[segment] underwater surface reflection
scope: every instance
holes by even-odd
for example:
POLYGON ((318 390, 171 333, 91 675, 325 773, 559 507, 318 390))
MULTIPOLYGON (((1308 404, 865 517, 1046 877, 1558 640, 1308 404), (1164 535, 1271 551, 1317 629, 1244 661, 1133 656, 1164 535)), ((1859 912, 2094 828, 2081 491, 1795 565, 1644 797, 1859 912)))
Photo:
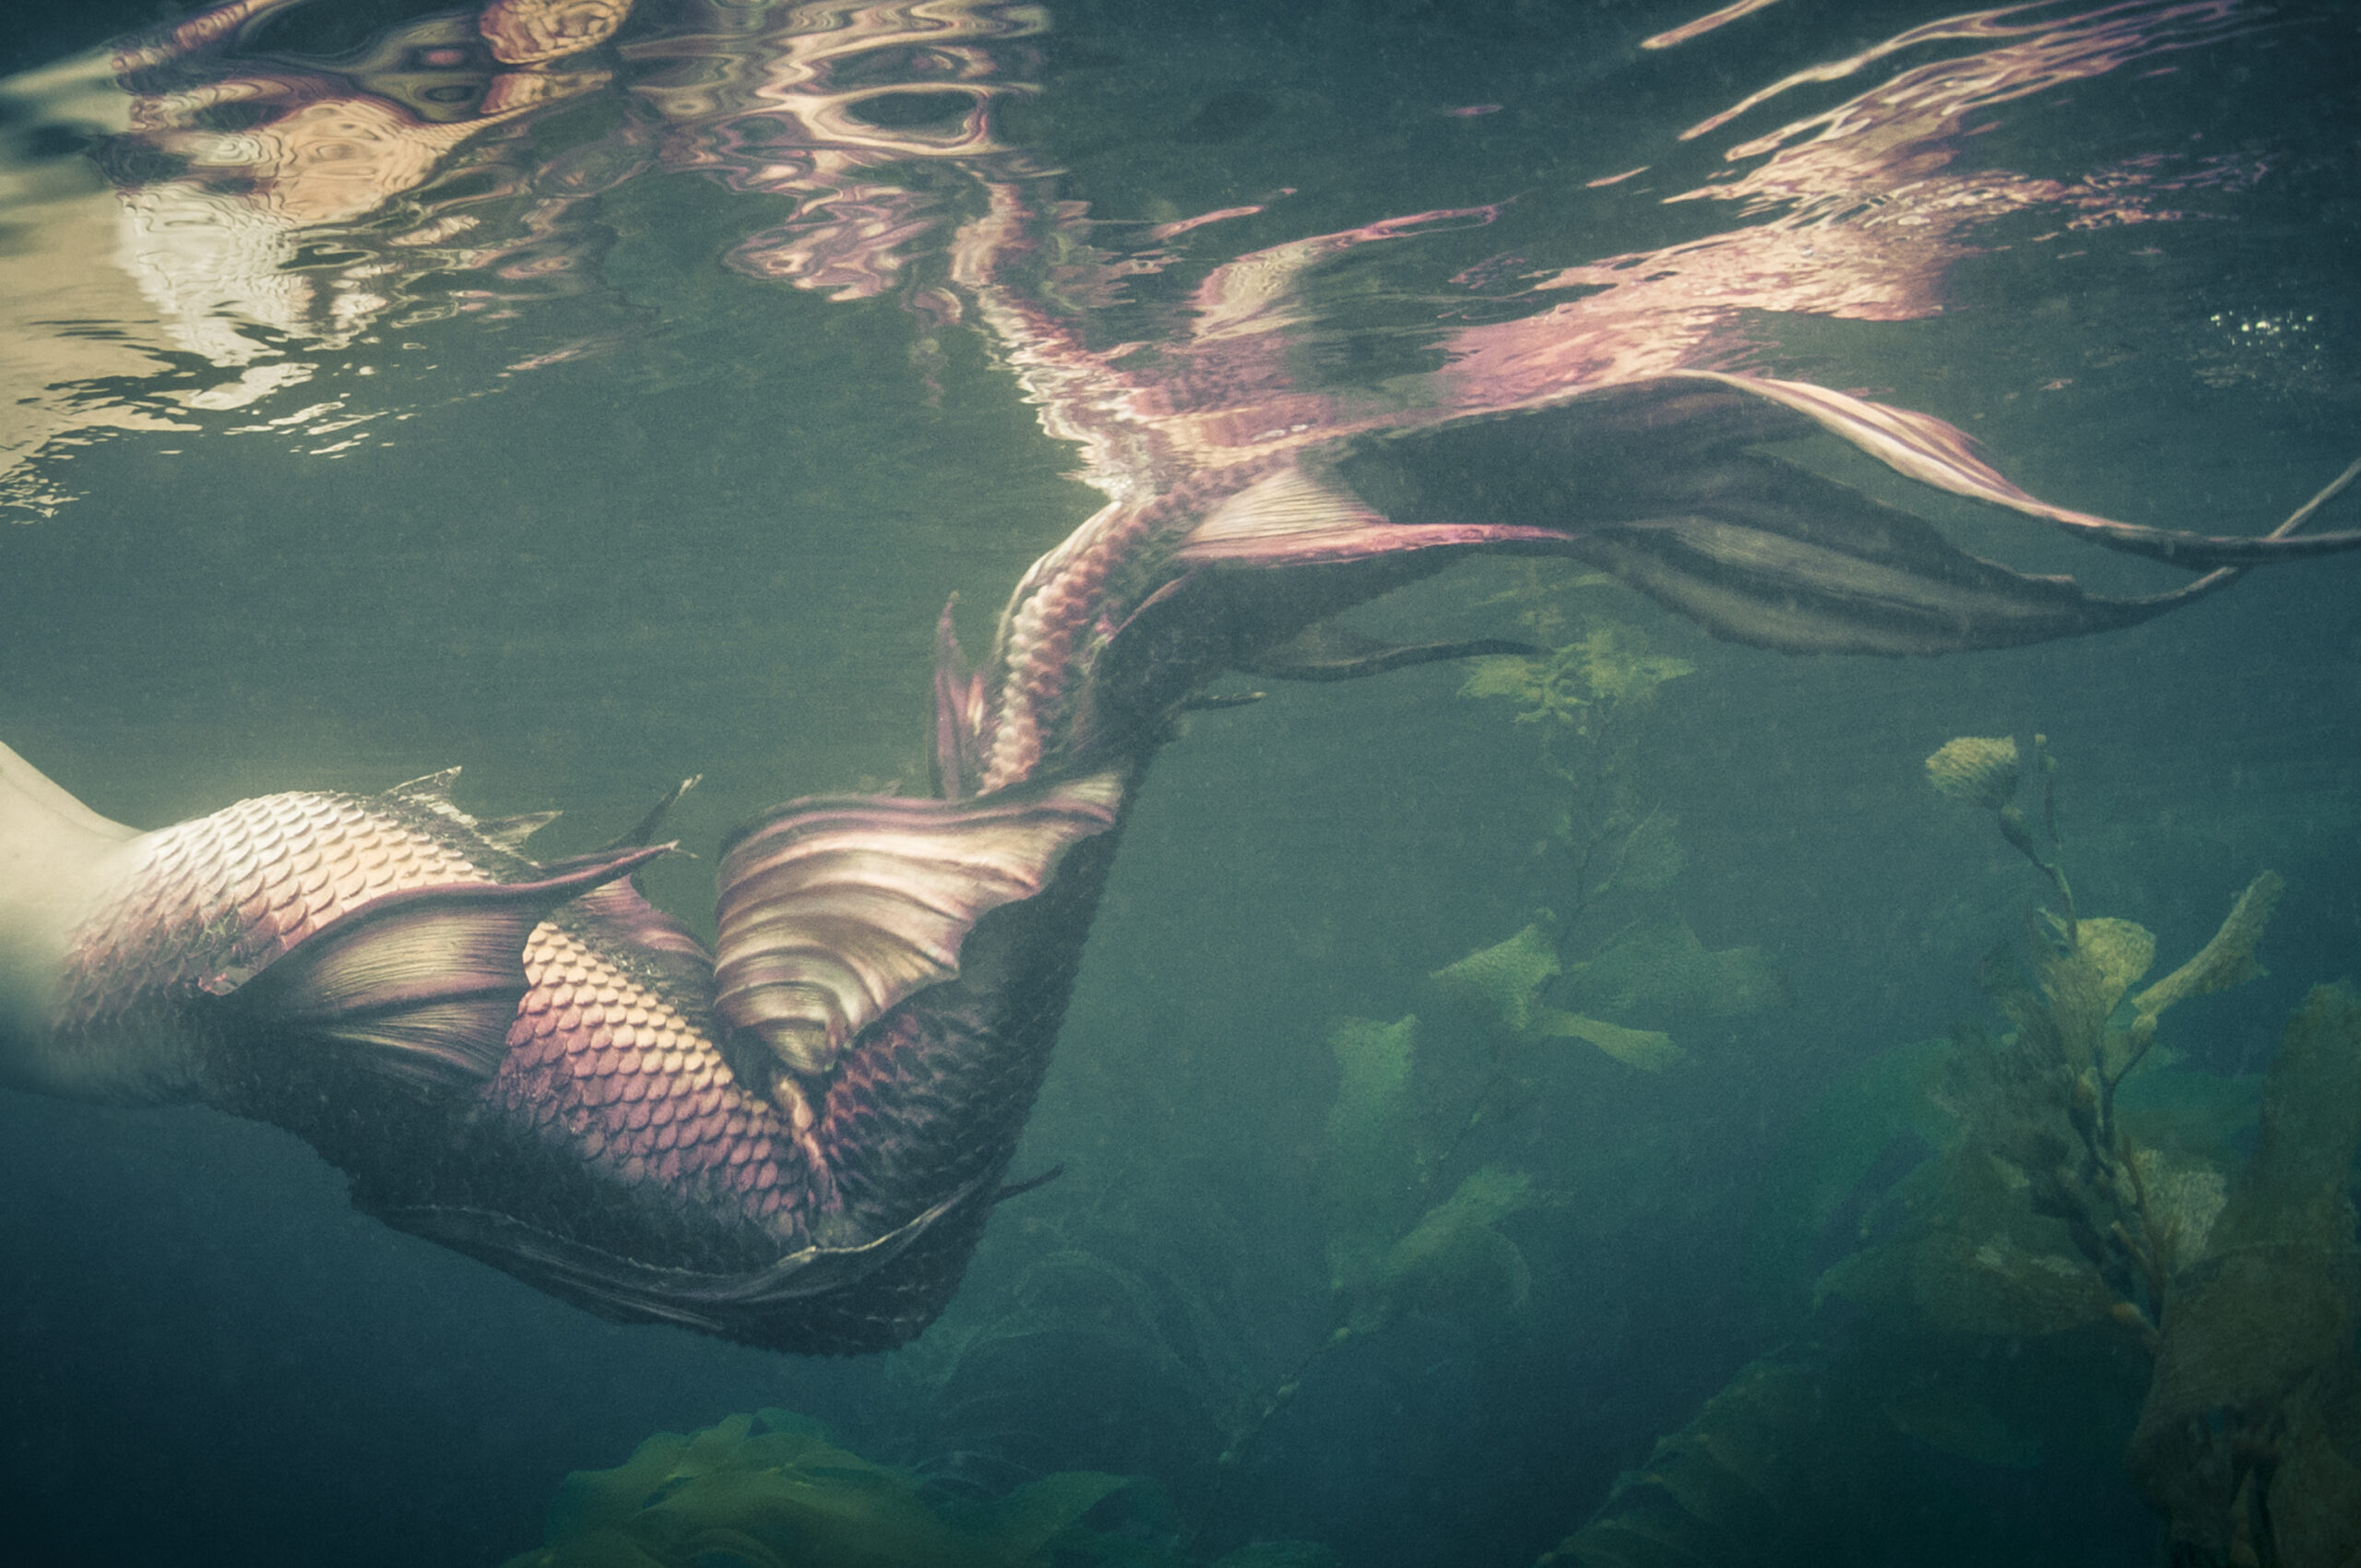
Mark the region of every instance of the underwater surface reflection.
MULTIPOLYGON (((1116 859, 1038 1099, 959 1190, 981 1242, 937 1322, 886 1354, 796 1357, 567 1304, 786 1340, 365 1215, 389 1183, 259 1121, 0 1091, 9 1513, 29 1561, 117 1562, 2347 1563, 2361 1548, 2361 1252, 2351 1202, 2360 1127, 2361 646, 2350 493, 2300 515, 2355 455, 2356 30, 2342 6, 2195 0, 2007 6, 1344 1, 1287 9, 949 0, 795 6, 751 0, 125 1, 29 15, 1 79, 0 741, 106 818, 155 827, 279 790, 364 795, 459 764, 454 806, 552 867, 611 844, 686 775, 644 890, 720 956, 725 1087, 802 1137, 872 1023, 946 981, 936 957, 869 992, 805 963, 814 917, 776 942, 712 911, 728 833, 815 792, 987 807, 1122 762, 1032 873, 1121 817, 1116 859)), ((679 1177, 618 1094, 591 1153, 619 1192, 679 1177)), ((844 1240, 786 1217, 777 1250, 844 1240)))

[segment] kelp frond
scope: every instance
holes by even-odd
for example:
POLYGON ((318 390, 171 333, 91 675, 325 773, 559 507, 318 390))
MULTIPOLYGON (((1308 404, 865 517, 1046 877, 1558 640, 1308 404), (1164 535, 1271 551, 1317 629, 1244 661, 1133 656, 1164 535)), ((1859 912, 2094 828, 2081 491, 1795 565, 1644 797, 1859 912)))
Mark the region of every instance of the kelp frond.
POLYGON ((2011 802, 2018 786, 2021 770, 2019 746, 2014 737, 1957 737, 1948 742, 1924 762, 1928 783, 1940 793, 1996 812, 2011 802))
POLYGON ((944 1517, 920 1497, 918 1479, 833 1445, 807 1421, 778 1410, 732 1416, 695 1434, 658 1433, 644 1441, 623 1467, 570 1474, 551 1511, 546 1545, 512 1560, 505 1568, 701 1568, 718 1561, 763 1568, 1022 1568, 1043 1561, 1053 1541, 1126 1481, 1088 1471, 1052 1475, 958 1521, 944 1517))

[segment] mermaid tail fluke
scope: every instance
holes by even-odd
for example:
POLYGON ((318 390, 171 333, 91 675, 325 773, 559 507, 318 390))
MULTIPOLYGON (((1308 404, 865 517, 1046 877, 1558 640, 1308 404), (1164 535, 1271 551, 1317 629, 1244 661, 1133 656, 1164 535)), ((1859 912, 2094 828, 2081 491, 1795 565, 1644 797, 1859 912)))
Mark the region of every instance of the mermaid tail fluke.
POLYGON ((2268 535, 2219 536, 2126 524, 2046 503, 1986 464, 1964 434, 1940 420, 1804 384, 1717 373, 1681 372, 1487 413, 1429 412, 1345 438, 1304 441, 1112 505, 1031 572, 1010 605, 981 689, 965 677, 945 684, 943 754, 992 790, 1110 747, 1153 747, 1169 714, 1223 670, 1319 680, 1377 672, 1419 658, 1499 650, 1491 642, 1343 649, 1351 637, 1328 618, 1475 553, 1560 555, 1608 572, 1728 639, 1792 652, 1927 655, 2029 644, 2130 626, 2221 589, 2252 566, 2361 549, 2361 531, 2306 534, 2298 530, 2361 465, 2268 535), (2125 598, 2090 592, 2069 577, 2028 574, 1962 551, 1923 518, 1759 449, 1820 433, 1836 436, 1909 481, 2011 512, 2105 546, 2202 574, 2177 589, 2125 598))

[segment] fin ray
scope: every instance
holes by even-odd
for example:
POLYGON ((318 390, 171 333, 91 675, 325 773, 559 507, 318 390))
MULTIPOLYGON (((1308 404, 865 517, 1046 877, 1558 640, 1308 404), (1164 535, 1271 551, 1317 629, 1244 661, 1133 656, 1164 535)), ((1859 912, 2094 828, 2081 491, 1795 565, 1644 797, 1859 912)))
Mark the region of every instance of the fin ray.
POLYGON ((825 1073, 853 1037, 890 1008, 921 989, 956 978, 961 944, 984 913, 1042 891, 1069 846, 1113 826, 1127 784, 1122 770, 1107 771, 958 802, 882 797, 813 798, 788 803, 730 842, 722 858, 716 977, 718 1011, 727 1022, 758 1035, 783 1062, 801 1073, 825 1073))
POLYGON ((758 1338, 766 1321, 796 1302, 850 1289, 900 1257, 911 1245, 976 1202, 995 1200, 980 1178, 966 1183, 910 1219, 864 1243, 836 1247, 808 1245, 763 1266, 730 1274, 649 1265, 545 1231, 509 1216, 482 1210, 442 1207, 386 1207, 374 1211, 387 1224, 477 1257, 560 1298, 616 1321, 661 1321, 735 1337, 758 1338))
POLYGON ((455 1087, 488 1080, 498 1069, 511 1022, 527 986, 522 956, 528 932, 556 907, 617 880, 667 849, 654 847, 609 857, 530 884, 451 884, 391 893, 351 909, 255 971, 219 974, 204 985, 248 1024, 345 1049, 378 1071, 428 1087, 455 1087))

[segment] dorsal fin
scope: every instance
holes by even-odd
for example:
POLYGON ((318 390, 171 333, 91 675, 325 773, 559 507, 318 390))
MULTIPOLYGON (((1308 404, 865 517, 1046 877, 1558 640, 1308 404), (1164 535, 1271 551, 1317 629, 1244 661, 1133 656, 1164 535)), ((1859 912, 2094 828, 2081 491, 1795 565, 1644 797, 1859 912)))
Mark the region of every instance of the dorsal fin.
POLYGON ((1068 847, 1114 826, 1128 780, 1122 770, 1112 770, 955 802, 872 796, 805 799, 790 802, 732 839, 722 855, 717 958, 718 1012, 731 1024, 758 1035, 788 1067, 804 1075, 827 1072, 852 1037, 914 992, 956 978, 961 944, 984 913, 1042 891, 1068 847))
POLYGON ((461 766, 454 766, 397 785, 383 792, 386 798, 409 801, 423 804, 451 805, 451 791, 462 771, 461 766))
POLYGON ((477 819, 458 806, 452 798, 452 790, 462 770, 457 765, 407 781, 383 792, 379 798, 421 810, 473 831, 478 827, 477 819))
POLYGON ((554 876, 527 884, 456 884, 393 892, 346 912, 256 971, 226 970, 201 983, 251 1027, 347 1050, 366 1066, 427 1087, 458 1087, 490 1079, 504 1054, 506 1034, 528 983, 521 955, 530 930, 558 906, 624 875, 666 849, 653 847, 580 864, 554 876))

